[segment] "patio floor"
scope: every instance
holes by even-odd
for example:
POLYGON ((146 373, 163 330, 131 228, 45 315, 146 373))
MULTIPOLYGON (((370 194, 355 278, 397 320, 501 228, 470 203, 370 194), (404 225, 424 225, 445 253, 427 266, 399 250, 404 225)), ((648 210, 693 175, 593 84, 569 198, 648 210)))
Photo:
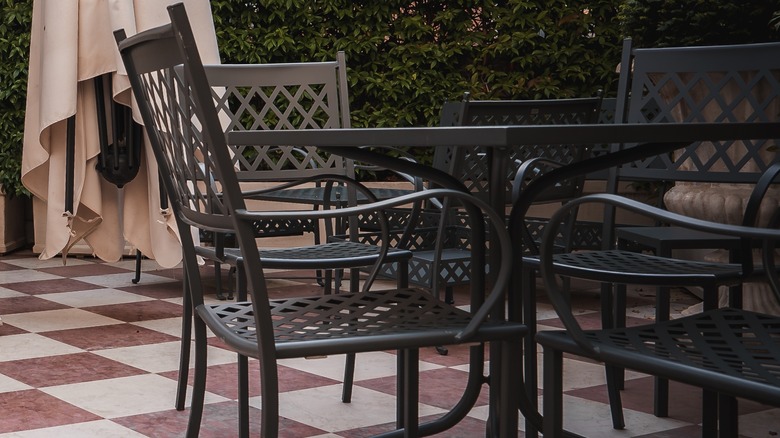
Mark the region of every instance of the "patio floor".
MULTIPOLYGON (((22 251, 0 257, 0 369, 0 437, 183 437, 188 413, 173 410, 179 350, 181 299, 181 269, 160 269, 154 262, 145 260, 140 284, 132 284, 134 260, 110 264, 86 257, 70 257, 66 267, 59 258, 41 262, 31 253, 22 251)), ((361 437, 392 429, 394 414, 394 352, 358 355, 353 403, 340 403, 343 357, 283 361, 280 368, 282 437, 361 437)), ((671 385, 671 418, 657 418, 652 415, 652 378, 630 372, 623 395, 627 427, 624 431, 613 431, 606 399, 603 366, 585 361, 566 359, 565 427, 586 437, 700 437, 700 390, 681 384, 671 385)), ((201 437, 227 437, 236 435, 236 398, 235 355, 221 348, 218 340, 211 338, 207 402, 201 437)), ((456 402, 468 366, 466 348, 451 348, 447 357, 431 351, 421 351, 421 416, 437 415, 456 402)), ((742 401, 740 423, 743 437, 771 437, 780 434, 780 410, 742 401)), ((273 296, 321 292, 304 273, 275 272, 271 281, 273 296)), ((485 393, 463 423, 439 436, 454 437, 484 436, 487 397, 485 393)), ((640 323, 652 307, 651 295, 634 288, 630 299, 631 323, 640 323)), ((587 292, 576 292, 576 304, 583 321, 597 323, 598 296, 587 292)), ((543 301, 538 307, 540 329, 561 326, 550 306, 543 301)), ((677 312, 696 301, 685 292, 676 292, 674 308, 677 312)), ((259 409, 259 382, 254 378, 251 387, 253 409, 259 409)), ((259 419, 254 415, 253 432, 259 434, 259 419)))

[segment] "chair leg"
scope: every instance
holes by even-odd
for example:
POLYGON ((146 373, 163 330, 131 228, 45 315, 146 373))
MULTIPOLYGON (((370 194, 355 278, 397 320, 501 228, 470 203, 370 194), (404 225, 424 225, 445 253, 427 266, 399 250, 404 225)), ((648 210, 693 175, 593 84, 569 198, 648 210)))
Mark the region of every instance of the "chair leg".
POLYGON ((180 358, 176 399, 175 404, 175 408, 180 411, 184 410, 187 389, 191 340, 192 322, 193 313, 187 277, 183 278, 182 330, 181 339, 180 358))
POLYGON ((404 437, 410 438, 419 436, 419 409, 418 405, 419 391, 419 350, 415 349, 408 349, 403 352, 403 409, 404 437))
POLYGON ((346 355, 344 375, 343 385, 342 392, 342 403, 351 403, 352 391, 354 383, 355 359, 355 353, 350 353, 346 355))
POLYGON ((622 369, 609 365, 605 367, 607 385, 607 389, 609 402, 613 425, 613 428, 621 430, 625 428, 625 423, 622 406, 622 399, 617 385, 620 380, 622 380, 622 369))
POLYGON ((738 403, 736 398, 728 395, 719 394, 718 399, 719 438, 738 438, 738 403))
POLYGON ((216 298, 220 300, 225 300, 228 298, 222 293, 221 268, 221 263, 218 262, 214 262, 215 276, 215 280, 216 298))
MULTIPOLYGON (((669 380, 659 377, 654 377, 654 384, 655 388, 654 393, 654 412, 657 417, 668 417, 669 395, 669 380)), ((657 287, 656 308, 656 321, 668 321, 670 317, 670 288, 666 287, 657 287)))
POLYGON ((248 357, 238 354, 238 402, 239 410, 238 414, 239 424, 239 432, 238 436, 241 438, 249 438, 249 376, 248 357))
POLYGON ((193 326, 195 334, 195 362, 194 373, 193 392, 189 419, 186 434, 187 438, 194 438, 198 437, 202 418, 205 394, 207 363, 207 350, 206 327, 204 322, 195 314, 193 326))
POLYGON ((543 350, 543 432, 545 438, 563 438, 563 353, 546 346, 543 350))
POLYGON ((717 437, 718 421, 718 395, 715 391, 703 390, 702 393, 702 437, 717 437))
MULTIPOLYGON (((536 269, 524 269, 522 277, 522 290, 527 292, 523 294, 522 315, 523 321, 529 329, 529 333, 524 338, 524 345, 522 350, 524 369, 525 390, 528 398, 533 407, 533 411, 536 412, 538 408, 538 380, 537 357, 537 347, 535 339, 536 325, 536 269)), ((526 419, 526 437, 536 437, 539 432, 531 419, 526 419)))
MULTIPOLYGON (((619 326, 625 326, 626 297, 626 292, 625 285, 619 285, 603 284, 601 290, 601 301, 602 323, 603 327, 607 328, 619 326), (615 292, 613 296, 613 289, 615 292)), ((624 381, 624 369, 610 365, 605 366, 607 390, 613 424, 613 428, 618 429, 625 429, 625 422, 622 407, 622 401, 620 391, 623 387, 624 381)))
POLYGON ((518 429, 519 392, 523 390, 519 372, 516 364, 522 360, 522 341, 504 341, 502 344, 501 380, 501 384, 499 402, 500 402, 499 421, 499 436, 504 437, 516 437, 518 429))

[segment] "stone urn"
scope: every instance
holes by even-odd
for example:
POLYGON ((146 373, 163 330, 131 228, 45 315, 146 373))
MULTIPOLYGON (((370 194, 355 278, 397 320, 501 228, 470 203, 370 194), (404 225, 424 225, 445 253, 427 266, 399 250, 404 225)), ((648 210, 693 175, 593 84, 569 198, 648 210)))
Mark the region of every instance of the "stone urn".
MULTIPOLYGON (((733 122, 753 120, 756 116, 755 102, 764 102, 764 96, 775 96, 762 109, 763 113, 775 118, 780 115, 780 100, 777 96, 777 90, 769 90, 770 84, 759 81, 752 90, 753 99, 745 99, 738 86, 728 84, 720 89, 720 99, 713 99, 708 87, 698 84, 687 91, 692 100, 678 102, 672 112, 674 118, 679 121, 733 122), (729 103, 730 115, 723 121, 723 102, 729 103), (705 105, 694 112, 691 108, 692 103, 705 105)), ((666 208, 674 212, 701 219, 730 224, 741 224, 745 208, 752 189, 752 184, 678 182, 663 196, 666 208)), ((734 141, 725 151, 710 143, 703 143, 696 149, 694 157, 689 157, 681 166, 682 170, 696 170, 698 165, 694 160, 704 163, 711 163, 709 170, 728 172, 761 172, 762 166, 777 160, 778 151, 774 150, 774 142, 766 142, 755 156, 747 157, 748 145, 741 141, 734 141)), ((766 283, 749 283, 744 285, 743 304, 745 309, 780 314, 780 305, 766 283)), ((780 204, 780 188, 772 187, 762 203, 759 225, 766 225, 772 213, 780 204)), ((728 254, 723 249, 702 255, 706 261, 728 262, 728 254)), ((678 91, 672 88, 665 93, 663 86, 660 94, 670 102, 678 91)), ((723 287, 720 294, 721 305, 726 305, 728 298, 728 289, 723 287)), ((713 83, 723 82, 723 74, 709 74, 713 83)), ((762 263, 757 249, 754 258, 757 264, 762 263)), ((748 76, 746 82, 754 79, 748 76)))

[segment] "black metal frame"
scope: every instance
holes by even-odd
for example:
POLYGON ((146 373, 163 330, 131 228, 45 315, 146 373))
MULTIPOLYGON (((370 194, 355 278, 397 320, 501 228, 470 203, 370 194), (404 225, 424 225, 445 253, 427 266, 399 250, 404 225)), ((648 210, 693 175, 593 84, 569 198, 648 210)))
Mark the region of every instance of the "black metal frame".
MULTIPOLYGON (((252 224, 256 220, 288 217, 337 219, 435 198, 452 198, 462 203, 471 216, 473 266, 485 266, 484 215, 494 224, 501 224, 504 218, 465 192, 445 189, 430 190, 372 204, 328 210, 267 213, 247 211, 231 160, 206 78, 183 5, 169 6, 172 24, 146 31, 126 39, 120 30, 116 37, 175 213, 184 251, 185 269, 189 283, 183 309, 195 308, 196 367, 193 399, 188 436, 196 436, 202 413, 205 383, 206 324, 239 354, 258 358, 263 385, 262 436, 276 436, 278 429, 278 389, 276 361, 281 358, 399 349, 402 366, 398 426, 403 428, 389 435, 415 436, 440 432, 462 419, 476 400, 482 381, 482 346, 471 347, 473 358, 467 391, 453 410, 438 421, 417 426, 417 349, 426 346, 488 342, 501 346, 505 360, 500 364, 502 385, 491 388, 491 398, 500 401, 492 436, 516 436, 519 375, 512 364, 519 361, 519 346, 527 328, 521 324, 488 318, 492 310, 504 303, 511 266, 509 235, 502 229, 492 237, 491 251, 501 253, 503 261, 495 273, 493 286, 485 299, 484 275, 477 270, 472 277, 472 313, 463 311, 411 288, 269 302, 252 224), (206 306, 190 229, 191 225, 216 232, 235 232, 247 270, 247 278, 253 302, 206 306), (184 63, 184 80, 172 70, 175 66, 184 63), (289 325, 294 321, 303 321, 303 325, 289 325)), ((388 250, 387 237, 383 241, 383 255, 388 250)), ((373 272, 384 260, 380 257, 373 272)))
MULTIPOLYGON (((633 65, 633 76, 626 70, 621 76, 621 96, 618 100, 618 122, 623 112, 630 92, 631 97, 628 121, 634 122, 666 123, 675 121, 670 114, 677 102, 683 101, 691 111, 683 123, 719 122, 732 123, 740 121, 731 111, 746 101, 755 107, 747 122, 776 120, 776 115, 764 111, 770 99, 778 100, 777 70, 771 74, 771 68, 777 68, 778 43, 746 46, 631 50, 630 45, 625 45, 623 65, 633 65), (757 71, 764 84, 776 90, 761 102, 750 94, 752 85, 761 83, 760 79, 744 84, 742 94, 724 101, 718 99, 717 94, 723 82, 741 80, 746 70, 757 71), (672 77, 681 97, 669 104, 660 98, 660 87, 672 77), (723 107, 723 114, 714 120, 699 114, 701 108, 714 102, 723 107), (714 89, 714 94, 696 99, 686 93, 696 89, 697 80, 714 89), (722 73, 726 81, 705 78, 707 70, 722 73), (674 75, 681 72, 692 77, 683 85, 674 75), (646 111, 648 105, 653 105, 654 111, 646 111), (662 73, 653 77, 648 71, 662 73), (631 82, 630 76, 641 78, 631 82)), ((641 255, 623 251, 555 255, 523 260, 536 267, 547 265, 546 288, 556 288, 550 284, 552 273, 623 284, 627 282, 662 286, 699 285, 705 287, 705 309, 713 309, 717 304, 717 285, 735 286, 764 272, 753 270, 750 244, 746 247, 743 239, 740 264, 708 264, 641 255)), ((741 161, 732 166, 726 163, 727 171, 711 171, 712 160, 701 159, 704 149, 699 141, 675 154, 663 154, 634 162, 629 166, 613 167, 610 172, 629 178, 657 178, 673 180, 755 183, 766 176, 762 172, 771 168, 770 164, 757 159, 759 151, 768 144, 765 137, 743 142, 746 152, 741 161), (737 172, 750 160, 758 164, 754 172, 737 172), (694 169, 685 168, 695 163, 694 169)), ((704 436, 711 436, 717 431, 717 398, 708 393, 704 398, 704 436)), ((615 427, 623 427, 617 389, 613 386, 609 388, 615 427)), ((567 342, 550 335, 543 335, 537 338, 552 350, 560 348, 567 342)), ((728 410, 721 419, 727 433, 736 430, 734 413, 728 410)), ((716 159, 724 160, 724 151, 735 142, 731 141, 714 142, 716 159)), ((668 318, 668 298, 658 297, 659 321, 668 318)), ((665 400, 665 379, 657 380, 657 406, 665 400)), ((560 433, 560 418, 551 419, 552 427, 546 431, 551 434, 560 433)), ((624 360, 599 357, 610 365, 628 366, 624 360)), ((576 347, 565 347, 564 351, 583 354, 582 344, 578 341, 576 347)), ((650 215, 666 224, 670 213, 650 215)), ((640 369, 665 378, 669 375, 642 366, 640 369)), ((560 406, 553 402, 544 408, 559 414, 560 406)), ((739 307, 739 294, 733 293, 730 305, 739 307)), ((558 352, 544 353, 552 361, 558 361, 558 352)), ((610 224, 615 212, 609 207, 606 223, 610 224)), ((558 373, 558 365, 552 364, 547 372, 558 373)), ((718 233, 717 226, 711 224, 706 231, 718 233)), ((664 326, 663 330, 672 331, 677 322, 664 326)), ((721 398, 725 406, 734 405, 733 400, 721 398)), ((722 245, 716 239, 708 247, 717 248, 722 245)), ((562 300, 559 289, 549 292, 562 300)), ((598 345, 611 345, 599 336, 598 345)), ((599 199, 609 205, 616 202, 610 199, 599 199)), ((613 309, 605 308, 601 310, 609 316, 613 309)), ((616 333, 633 333, 632 329, 625 332, 618 328, 616 333)), ((682 368, 674 368, 680 373, 687 372, 682 368)), ((747 220, 744 226, 756 226, 747 220)), ((605 229, 605 235, 610 236, 611 229, 605 229)), ((612 238, 607 238, 604 244, 609 245, 612 238)), ((644 360, 653 362, 650 354, 644 360)), ((567 311, 556 306, 559 313, 567 311)), ((608 385, 615 380, 608 377, 608 385)), ((550 385, 560 383, 551 380, 550 385)))

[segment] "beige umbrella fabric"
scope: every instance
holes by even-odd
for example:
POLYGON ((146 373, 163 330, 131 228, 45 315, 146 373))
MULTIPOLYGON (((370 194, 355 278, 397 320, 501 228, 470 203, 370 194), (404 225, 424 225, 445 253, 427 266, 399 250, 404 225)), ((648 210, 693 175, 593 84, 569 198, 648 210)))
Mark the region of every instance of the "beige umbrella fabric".
MULTIPOLYGON (((118 261, 123 254, 126 241, 164 267, 175 266, 181 260, 181 252, 172 216, 160 208, 158 173, 155 161, 145 159, 154 156, 145 140, 141 169, 135 179, 120 190, 100 176, 95 167, 100 150, 93 78, 105 74, 112 74, 114 100, 130 107, 132 100, 130 86, 113 37, 114 29, 125 29, 128 35, 169 22, 166 6, 183 0, 34 0, 22 170, 22 183, 37 197, 46 202, 46 240, 40 259, 49 259, 62 252, 63 260, 71 247, 83 238, 96 256, 107 261, 118 261), (65 166, 66 120, 76 114, 73 212, 65 212, 65 166)), ((184 0, 204 63, 220 63, 209 0, 184 0)), ((134 120, 140 123, 140 115, 134 110, 134 120)))

